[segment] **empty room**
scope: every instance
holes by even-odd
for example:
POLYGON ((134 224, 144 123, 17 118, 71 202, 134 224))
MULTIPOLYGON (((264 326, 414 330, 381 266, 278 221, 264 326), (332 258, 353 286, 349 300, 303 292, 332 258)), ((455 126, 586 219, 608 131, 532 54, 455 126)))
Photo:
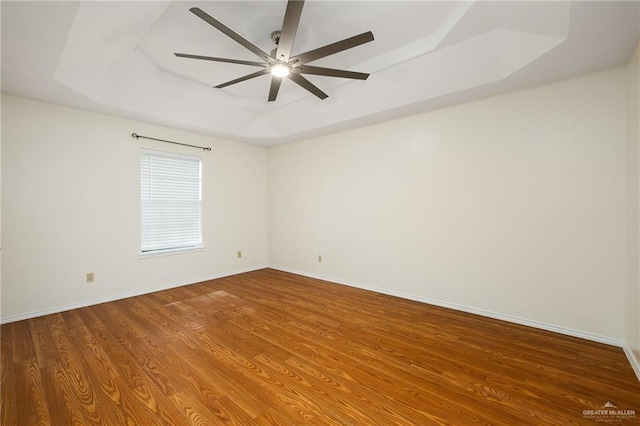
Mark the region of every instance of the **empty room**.
POLYGON ((1 425, 490 425, 640 424, 640 2, 634 1, 174 1, 86 1, 1 1, 0 418, 1 425))

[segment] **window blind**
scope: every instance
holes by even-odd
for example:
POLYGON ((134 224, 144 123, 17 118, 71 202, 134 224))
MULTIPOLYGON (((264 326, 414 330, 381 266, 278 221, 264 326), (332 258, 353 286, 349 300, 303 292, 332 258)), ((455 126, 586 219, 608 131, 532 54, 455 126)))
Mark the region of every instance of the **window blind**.
POLYGON ((143 150, 141 156, 141 195, 142 229, 141 252, 146 253, 167 250, 189 249, 202 246, 201 225, 201 159, 197 157, 143 150))

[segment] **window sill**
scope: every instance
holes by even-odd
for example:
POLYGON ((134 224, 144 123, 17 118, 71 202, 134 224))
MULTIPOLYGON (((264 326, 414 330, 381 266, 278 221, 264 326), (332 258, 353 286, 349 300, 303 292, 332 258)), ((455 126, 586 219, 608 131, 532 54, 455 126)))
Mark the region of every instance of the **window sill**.
POLYGON ((139 253, 139 260, 158 257, 170 256, 182 254, 185 254, 204 251, 204 246, 198 246, 198 247, 174 249, 161 250, 139 253))

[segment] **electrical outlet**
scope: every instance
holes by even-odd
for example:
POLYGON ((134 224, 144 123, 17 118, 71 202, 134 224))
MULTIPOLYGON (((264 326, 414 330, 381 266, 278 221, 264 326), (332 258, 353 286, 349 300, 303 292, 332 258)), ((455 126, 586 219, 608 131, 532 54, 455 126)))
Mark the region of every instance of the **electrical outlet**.
POLYGON ((318 255, 317 259, 319 263, 322 263, 322 255, 318 255))
POLYGON ((242 251, 237 251, 237 258, 242 258, 242 251))
POLYGON ((90 273, 86 273, 86 282, 89 283, 93 283, 95 279, 94 273, 92 272, 88 272, 90 273))

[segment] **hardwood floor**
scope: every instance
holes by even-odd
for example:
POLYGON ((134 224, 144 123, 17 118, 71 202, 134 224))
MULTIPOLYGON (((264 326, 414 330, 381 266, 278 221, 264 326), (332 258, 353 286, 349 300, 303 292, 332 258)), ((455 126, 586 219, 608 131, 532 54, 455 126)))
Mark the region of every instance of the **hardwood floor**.
POLYGON ((637 411, 636 419, 623 419, 622 424, 637 424, 640 419, 640 384, 619 348, 267 269, 235 276, 47 316, 1 325, 1 419, 3 425, 184 425, 242 424, 247 425, 367 425, 492 424, 496 425, 593 424, 595 420, 584 418, 583 410, 597 410, 609 401, 620 409, 637 411))

